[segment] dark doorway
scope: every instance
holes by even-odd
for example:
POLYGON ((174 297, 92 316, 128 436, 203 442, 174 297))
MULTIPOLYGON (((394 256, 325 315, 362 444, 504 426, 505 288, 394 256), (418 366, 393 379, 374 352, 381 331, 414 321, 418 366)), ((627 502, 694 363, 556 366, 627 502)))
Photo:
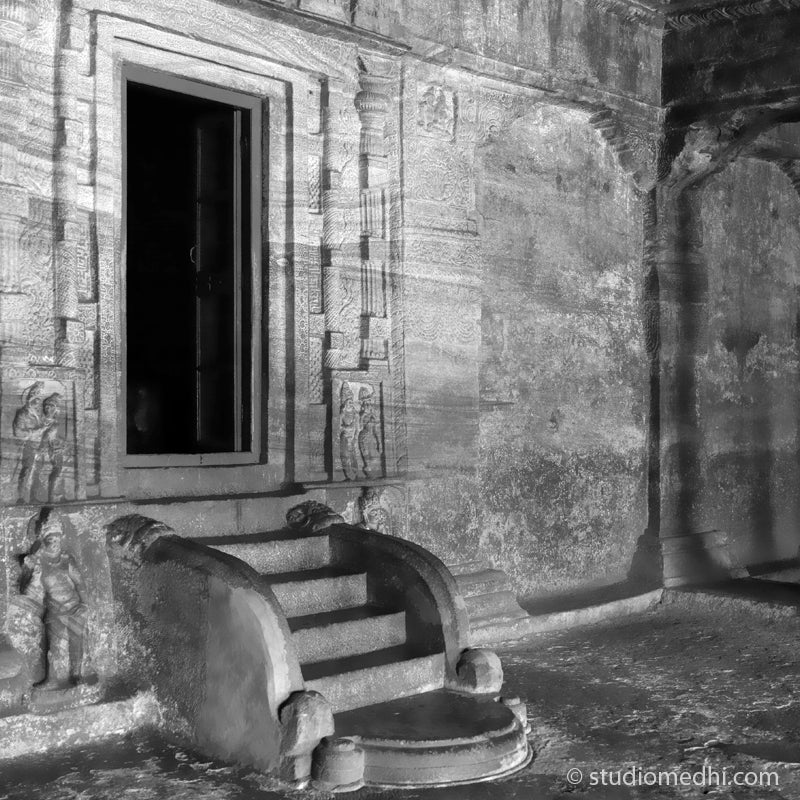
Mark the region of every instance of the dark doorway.
POLYGON ((126 153, 126 306, 127 454, 190 454, 238 452, 250 449, 251 388, 251 296, 249 250, 249 153, 250 111, 246 108, 128 80, 125 119, 126 153))

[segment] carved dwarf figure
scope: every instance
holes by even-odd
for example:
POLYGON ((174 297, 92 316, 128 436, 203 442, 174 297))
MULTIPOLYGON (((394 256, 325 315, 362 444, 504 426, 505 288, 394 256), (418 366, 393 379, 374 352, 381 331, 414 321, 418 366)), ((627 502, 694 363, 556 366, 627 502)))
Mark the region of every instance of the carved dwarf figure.
POLYGON ((57 515, 49 514, 42 521, 39 537, 29 554, 24 558, 21 586, 21 593, 35 603, 45 627, 44 648, 46 655, 45 680, 39 684, 39 688, 48 690, 69 688, 84 680, 88 613, 82 577, 73 556, 62 549, 63 529, 57 515))
POLYGON ((340 393, 340 403, 339 440, 341 465, 346 478, 351 481, 358 476, 359 468, 359 461, 357 451, 357 443, 359 432, 359 416, 355 404, 352 390, 348 382, 343 382, 340 393))
POLYGON ((358 442, 363 471, 367 478, 378 476, 382 474, 381 462, 382 446, 380 431, 380 420, 374 404, 374 393, 369 387, 362 387, 359 392, 360 408, 358 442))

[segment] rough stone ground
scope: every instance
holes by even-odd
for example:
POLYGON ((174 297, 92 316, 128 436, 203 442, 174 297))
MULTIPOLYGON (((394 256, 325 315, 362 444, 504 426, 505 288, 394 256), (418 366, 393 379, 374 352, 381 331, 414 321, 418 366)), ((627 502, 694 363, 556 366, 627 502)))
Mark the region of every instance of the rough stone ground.
MULTIPOLYGON (((499 800, 551 798, 675 798, 707 796, 748 800, 752 798, 800 798, 800 662, 797 657, 800 618, 771 614, 732 603, 704 603, 701 598, 676 605, 663 605, 648 613, 563 632, 545 634, 499 649, 506 669, 507 691, 527 697, 536 759, 525 771, 497 783, 419 791, 361 790, 356 800, 499 800), (642 769, 699 771, 705 766, 718 772, 776 772, 778 785, 760 787, 588 786, 590 770, 642 769), (566 778, 569 768, 581 768, 585 781, 573 787, 566 778)), ((0 769, 1 800, 189 800, 264 800, 276 798, 318 800, 310 793, 286 793, 255 773, 210 762, 155 737, 143 736, 0 769)))

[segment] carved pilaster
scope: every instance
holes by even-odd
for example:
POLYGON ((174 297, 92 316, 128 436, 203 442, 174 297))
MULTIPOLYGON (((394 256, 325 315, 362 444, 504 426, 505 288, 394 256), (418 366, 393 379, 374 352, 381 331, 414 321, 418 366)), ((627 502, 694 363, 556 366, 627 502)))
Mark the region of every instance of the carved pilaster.
POLYGON ((385 127, 389 101, 386 93, 387 79, 362 72, 360 79, 360 89, 354 100, 361 123, 360 141, 361 235, 362 338, 361 359, 365 366, 372 361, 385 361, 387 357, 388 340, 375 335, 374 326, 370 326, 369 319, 375 317, 386 317, 385 290, 385 262, 388 236, 386 214, 387 162, 385 144, 385 127))
POLYGON ((26 309, 26 299, 20 284, 20 241, 27 212, 27 194, 20 185, 18 163, 18 149, 22 132, 19 121, 25 95, 25 88, 21 73, 22 53, 21 45, 27 26, 28 4, 22 0, 1 0, 0 5, 0 111, 0 345, 3 361, 24 360, 24 320, 26 309))

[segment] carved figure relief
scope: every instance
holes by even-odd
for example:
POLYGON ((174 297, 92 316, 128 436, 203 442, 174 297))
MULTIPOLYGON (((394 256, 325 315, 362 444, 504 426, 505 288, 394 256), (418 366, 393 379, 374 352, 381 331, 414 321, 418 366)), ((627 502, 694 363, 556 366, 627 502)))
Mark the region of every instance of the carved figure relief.
POLYGON ((89 630, 89 609, 84 581, 76 558, 64 548, 64 531, 60 517, 47 507, 31 523, 37 534, 29 551, 22 559, 22 567, 19 579, 19 594, 13 602, 15 610, 12 635, 18 647, 25 653, 33 686, 30 701, 31 711, 46 713, 97 700, 101 694, 97 676, 92 667, 88 648, 89 630))
POLYGON ((59 431, 62 412, 62 396, 58 391, 45 396, 45 385, 43 381, 35 381, 22 393, 22 403, 15 413, 12 428, 13 434, 20 446, 17 470, 17 502, 28 503, 38 500, 52 502, 63 499, 62 473, 64 462, 64 442, 59 431))
POLYGON ((353 480, 357 478, 359 471, 359 461, 357 453, 358 431, 358 415, 352 390, 348 382, 344 382, 341 387, 340 396, 339 423, 339 450, 341 467, 347 480, 353 480))
POLYGON ((74 557, 63 549, 63 528, 57 515, 51 513, 42 524, 39 536, 28 555, 24 559, 20 590, 22 595, 30 599, 38 609, 45 628, 42 660, 46 662, 44 679, 39 685, 45 689, 62 689, 79 684, 86 675, 88 662, 86 650, 88 611, 83 580, 74 557))
POLYGON ((374 403, 374 390, 370 387, 361 387, 359 391, 359 400, 360 404, 358 441, 361 466, 364 474, 368 479, 382 474, 381 462, 382 450, 382 440, 380 432, 380 419, 374 403))
POLYGON ((339 453, 339 464, 346 480, 381 477, 384 473, 383 460, 384 448, 380 396, 373 385, 344 380, 339 390, 338 439, 339 453))
POLYGON ((84 383, 61 379, 58 369, 27 370, 7 368, 0 377, 0 396, 4 398, 0 413, 0 429, 2 433, 2 447, 0 451, 0 496, 7 504, 48 504, 76 498, 80 490, 78 482, 78 460, 75 411, 75 398, 84 399, 84 383))
POLYGON ((455 100, 453 91, 445 87, 433 85, 418 89, 417 114, 417 125, 429 134, 452 138, 454 134, 455 122, 455 100))

